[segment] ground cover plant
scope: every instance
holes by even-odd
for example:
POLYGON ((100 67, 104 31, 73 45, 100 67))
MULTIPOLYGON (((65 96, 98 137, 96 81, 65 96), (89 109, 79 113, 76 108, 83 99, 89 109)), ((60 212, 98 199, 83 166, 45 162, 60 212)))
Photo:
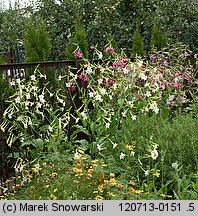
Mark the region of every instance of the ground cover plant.
POLYGON ((73 73, 72 67, 58 76, 56 81, 59 88, 55 91, 50 89, 45 75, 37 68, 31 76, 26 79, 18 79, 12 80, 11 85, 17 90, 9 99, 7 108, 4 113, 1 128, 7 135, 8 146, 15 150, 15 171, 16 175, 6 181, 2 187, 3 193, 1 197, 5 199, 110 199, 198 199, 198 136, 196 132, 198 124, 197 115, 198 108, 197 103, 197 55, 181 45, 170 47, 160 51, 154 50, 147 59, 136 58, 132 61, 122 52, 118 54, 114 52, 114 47, 107 45, 103 52, 94 49, 93 58, 101 61, 91 61, 84 59, 82 51, 77 47, 73 54, 76 59, 83 59, 83 63, 77 73, 73 73), (77 96, 81 104, 76 104, 77 96), (12 179, 16 184, 10 186, 12 179))

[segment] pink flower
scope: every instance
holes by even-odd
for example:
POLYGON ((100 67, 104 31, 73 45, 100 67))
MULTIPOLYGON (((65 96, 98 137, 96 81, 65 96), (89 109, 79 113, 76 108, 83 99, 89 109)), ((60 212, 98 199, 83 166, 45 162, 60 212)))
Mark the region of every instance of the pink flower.
POLYGON ((73 54, 75 58, 82 58, 83 57, 83 53, 79 50, 75 51, 71 54, 73 54))
POLYGON ((82 74, 78 75, 77 79, 78 77, 78 79, 83 81, 86 82, 88 81, 88 76, 85 74, 82 74))
POLYGON ((71 93, 72 92, 75 92, 76 90, 76 86, 74 85, 73 84, 70 88, 71 93))
POLYGON ((105 47, 104 53, 107 54, 113 54, 115 51, 116 50, 112 47, 107 47, 106 49, 105 47))
POLYGON ((114 63, 113 66, 114 70, 116 67, 120 67, 125 68, 126 67, 126 63, 123 61, 125 60, 119 59, 118 62, 114 63))

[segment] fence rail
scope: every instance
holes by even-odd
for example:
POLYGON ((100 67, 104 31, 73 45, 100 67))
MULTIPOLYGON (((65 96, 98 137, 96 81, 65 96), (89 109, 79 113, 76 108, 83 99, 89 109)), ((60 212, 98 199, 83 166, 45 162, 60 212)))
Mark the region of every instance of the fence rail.
MULTIPOLYGON (((59 75, 65 75, 69 69, 69 68, 73 71, 71 72, 77 73, 83 63, 82 61, 74 61, 70 60, 72 61, 58 61, 38 62, 24 63, 4 64, 0 64, 0 123, 2 122, 3 114, 3 113, 5 109, 5 101, 10 95, 10 83, 13 77, 17 78, 15 77, 21 78, 25 77, 28 73, 30 74, 34 72, 34 71, 38 66, 39 70, 41 70, 45 72, 46 76, 48 76, 48 72, 50 68, 54 78, 58 78, 59 75), (4 79, 4 85, 6 85, 6 93, 2 91, 3 85, 2 87, 2 82, 4 79)), ((8 165, 8 147, 5 141, 3 130, 2 132, 0 128, 0 181, 4 182, 9 176, 9 171, 10 167, 8 165)))

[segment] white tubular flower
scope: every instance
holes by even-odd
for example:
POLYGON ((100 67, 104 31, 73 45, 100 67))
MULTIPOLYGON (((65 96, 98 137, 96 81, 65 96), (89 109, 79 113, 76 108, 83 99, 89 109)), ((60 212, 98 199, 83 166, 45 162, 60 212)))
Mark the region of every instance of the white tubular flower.
POLYGON ((154 149, 151 153, 151 158, 154 160, 156 160, 158 156, 158 152, 157 149, 154 149))
POLYGON ((102 102, 103 100, 100 94, 98 94, 95 96, 95 100, 102 102))
POLYGON ((60 80, 61 82, 62 77, 60 74, 58 77, 59 82, 60 80))
POLYGON ((10 84, 11 86, 15 86, 15 81, 11 81, 10 84))
POLYGON ((145 95, 146 97, 150 97, 151 95, 150 91, 147 91, 145 95))
POLYGON ((113 149, 114 149, 119 145, 117 143, 113 143, 113 149))
POLYGON ((94 93, 93 92, 89 92, 89 97, 93 98, 94 97, 94 93))
POLYGON ((31 75, 30 77, 32 81, 36 81, 36 76, 35 75, 31 75))
POLYGON ((125 155, 122 151, 120 155, 120 160, 124 160, 125 156, 125 155))
POLYGON ((106 123, 105 126, 107 128, 111 127, 110 126, 110 123, 106 123))
POLYGON ((132 115, 132 117, 131 117, 134 122, 137 118, 136 115, 132 115))
POLYGON ((144 172, 145 176, 148 176, 149 174, 149 170, 147 170, 144 172))
POLYGON ((20 97, 16 97, 18 98, 15 98, 15 103, 20 103, 21 101, 20 102, 20 97))
POLYGON ((153 146, 153 150, 151 152, 151 158, 154 160, 156 160, 158 156, 158 150, 157 152, 158 145, 156 144, 154 145, 153 146))
POLYGON ((107 93, 106 89, 102 88, 101 87, 100 91, 102 95, 108 94, 107 93))
POLYGON ((81 112, 81 115, 84 121, 85 120, 87 119, 87 116, 85 112, 83 112, 85 111, 81 112))
POLYGON ((105 150, 105 148, 101 146, 104 144, 97 144, 97 149, 100 151, 105 150))
POLYGON ((39 95, 39 99, 41 103, 45 103, 44 95, 39 95))
POLYGON ((26 99, 29 100, 31 97, 29 91, 26 95, 26 99))
POLYGON ((49 126, 48 129, 50 132, 54 132, 52 131, 54 130, 52 126, 49 126))

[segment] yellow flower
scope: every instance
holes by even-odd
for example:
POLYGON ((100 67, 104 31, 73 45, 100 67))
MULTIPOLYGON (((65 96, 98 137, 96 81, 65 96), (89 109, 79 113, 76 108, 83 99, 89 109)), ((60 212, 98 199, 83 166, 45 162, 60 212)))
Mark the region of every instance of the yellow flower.
POLYGON ((52 194, 51 193, 50 198, 53 200, 57 200, 57 197, 52 194))
POLYGON ((56 190, 55 188, 53 192, 56 193, 58 191, 57 187, 56 190))
POLYGON ((108 195, 114 197, 112 196, 117 196, 111 192, 108 192, 108 195))
POLYGON ((79 149, 78 151, 80 154, 84 154, 84 151, 79 149))
POLYGON ((135 190, 135 193, 138 194, 142 193, 144 191, 142 190, 135 190))
POLYGON ((12 190, 15 190, 16 188, 16 186, 12 186, 12 190))
POLYGON ((74 166, 73 171, 77 173, 82 172, 82 169, 80 169, 76 167, 75 168, 74 166))
POLYGON ((114 173, 110 173, 110 177, 115 177, 115 174, 114 173))
POLYGON ((80 159, 79 158, 79 155, 77 154, 75 154, 73 159, 76 160, 80 159))
MULTIPOLYGON (((99 161, 96 159, 91 161, 93 163, 97 163, 99 161)), ((102 162, 101 161, 101 163, 102 163, 102 162)))
POLYGON ((100 174, 100 179, 104 179, 105 175, 102 171, 100 174))
POLYGON ((46 188, 49 188, 50 186, 51 185, 46 185, 46 188))
POLYGON ((168 198, 172 198, 174 196, 170 195, 167 195, 168 198))
POLYGON ((131 151, 135 149, 135 146, 129 145, 124 146, 129 150, 131 151))
POLYGON ((56 177, 58 174, 55 172, 54 171, 51 175, 52 177, 56 177))
POLYGON ((88 177, 90 177, 91 179, 92 175, 93 174, 88 173, 87 176, 88 177))
POLYGON ((48 167, 47 166, 46 163, 43 163, 43 167, 44 169, 48 167))
POLYGON ((95 200, 104 200, 104 198, 102 196, 98 195, 95 197, 95 200))
POLYGON ((156 170, 153 174, 153 176, 159 177, 160 175, 160 170, 156 170))
POLYGON ((87 157, 83 157, 80 159, 85 160, 87 159, 87 157))
POLYGON ((161 197, 165 197, 165 195, 164 194, 160 194, 161 197))

